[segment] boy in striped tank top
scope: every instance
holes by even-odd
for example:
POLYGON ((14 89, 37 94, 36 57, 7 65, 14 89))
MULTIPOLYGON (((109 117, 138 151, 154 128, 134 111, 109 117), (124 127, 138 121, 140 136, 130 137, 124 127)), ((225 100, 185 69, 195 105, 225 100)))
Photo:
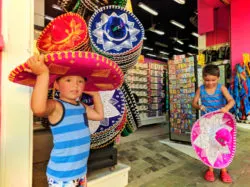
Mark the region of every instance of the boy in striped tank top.
POLYGON ((47 175, 49 187, 64 187, 87 186, 86 178, 88 155, 89 157, 90 143, 90 132, 88 126, 88 119, 95 120, 103 120, 104 116, 103 111, 103 106, 98 92, 84 92, 93 97, 94 109, 82 103, 78 102, 79 98, 82 94, 85 84, 85 79, 82 77, 73 75, 67 76, 63 76, 56 80, 54 84, 55 88, 60 92, 60 98, 57 100, 47 100, 49 77, 49 69, 44 63, 44 55, 40 56, 34 56, 28 59, 28 64, 31 72, 37 75, 36 83, 33 90, 31 101, 31 106, 33 113, 37 116, 42 117, 47 116, 51 124, 50 128, 52 133, 54 146, 51 152, 50 159, 47 168, 47 175))
MULTIPOLYGON (((204 84, 197 89, 196 94, 193 100, 192 105, 195 109, 201 110, 201 114, 203 115, 207 112, 211 112, 214 111, 219 110, 224 113, 227 112, 234 106, 235 102, 231 95, 229 93, 227 89, 224 85, 219 84, 220 72, 218 66, 214 65, 206 65, 203 69, 202 75, 203 77, 204 84), (199 99, 201 99, 201 105, 199 105, 199 99)), ((232 181, 231 177, 228 173, 225 167, 220 172, 220 176, 222 181, 226 183, 231 183, 232 181)), ((212 167, 209 167, 204 176, 205 180, 212 182, 215 180, 214 172, 212 167)))

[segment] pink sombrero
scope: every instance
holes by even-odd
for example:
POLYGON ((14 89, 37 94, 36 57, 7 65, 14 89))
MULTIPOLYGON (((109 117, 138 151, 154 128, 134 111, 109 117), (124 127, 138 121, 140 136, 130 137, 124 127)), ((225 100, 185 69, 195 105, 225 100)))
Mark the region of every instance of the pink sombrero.
POLYGON ((40 52, 45 53, 53 52, 58 51, 62 51, 77 50, 82 49, 89 48, 89 38, 87 25, 85 21, 79 14, 73 13, 69 12, 71 13, 66 13, 59 16, 52 20, 45 28, 42 32, 37 41, 37 47, 40 52))
POLYGON ((235 119, 233 115, 229 113, 222 113, 218 111, 214 111, 206 114, 199 119, 195 122, 192 128, 191 135, 191 142, 194 149, 200 160, 205 164, 210 167, 221 169, 227 167, 232 161, 235 153, 236 147, 236 123, 235 119))
MULTIPOLYGON (((87 79, 85 87, 85 91, 95 91, 112 90, 120 87, 123 82, 124 76, 121 70, 117 64, 109 59, 105 57, 95 53, 78 51, 57 52, 51 53, 45 55, 45 63, 49 68, 50 74, 49 87, 51 88, 53 87, 53 83, 58 77, 70 75, 78 75, 86 78, 87 79)), ((28 67, 27 63, 24 63, 15 68, 9 75, 9 80, 16 83, 33 87, 35 83, 36 79, 36 75, 23 70, 28 67)))

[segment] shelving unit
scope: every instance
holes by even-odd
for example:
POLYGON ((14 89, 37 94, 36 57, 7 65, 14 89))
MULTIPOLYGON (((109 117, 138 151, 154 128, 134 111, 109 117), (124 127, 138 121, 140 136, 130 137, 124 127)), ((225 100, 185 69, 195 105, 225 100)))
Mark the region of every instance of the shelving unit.
POLYGON ((137 103, 137 108, 140 114, 141 122, 142 120, 142 125, 146 125, 166 122, 166 119, 164 111, 163 106, 165 102, 165 92, 163 88, 164 83, 163 77, 165 65, 154 60, 148 59, 143 62, 139 62, 131 69, 127 73, 125 77, 126 82, 128 83, 133 93, 137 95, 139 99, 137 103))
POLYGON ((174 57, 174 60, 169 61, 169 91, 170 113, 170 140, 173 140, 186 142, 190 142, 190 134, 192 125, 196 120, 197 117, 196 110, 192 108, 192 100, 195 94, 195 66, 194 57, 185 58, 185 55, 179 55, 174 57))

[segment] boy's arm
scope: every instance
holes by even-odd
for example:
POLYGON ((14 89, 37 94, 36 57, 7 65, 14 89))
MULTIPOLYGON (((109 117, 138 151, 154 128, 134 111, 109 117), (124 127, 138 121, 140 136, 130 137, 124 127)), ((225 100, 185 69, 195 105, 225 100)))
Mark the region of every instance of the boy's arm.
POLYGON ((90 120, 100 121, 104 119, 104 115, 103 106, 100 95, 98 92, 83 92, 85 93, 91 96, 92 96, 94 105, 94 108, 92 108, 85 104, 82 104, 85 106, 87 114, 87 118, 90 120))
POLYGON ((29 58, 27 62, 30 69, 29 71, 37 75, 35 86, 34 86, 31 98, 31 108, 34 114, 39 117, 47 116, 53 112, 55 108, 55 101, 47 99, 48 93, 49 76, 49 72, 48 68, 44 63, 44 59, 43 55, 39 56, 34 56, 30 58, 29 58))
POLYGON ((222 93, 226 99, 227 100, 227 104, 222 108, 221 109, 220 111, 223 112, 227 112, 235 105, 235 101, 234 100, 230 94, 227 89, 223 84, 221 88, 222 93))
POLYGON ((200 110, 201 108, 202 107, 198 104, 200 97, 200 88, 198 88, 196 92, 195 96, 192 102, 192 105, 195 109, 200 110))

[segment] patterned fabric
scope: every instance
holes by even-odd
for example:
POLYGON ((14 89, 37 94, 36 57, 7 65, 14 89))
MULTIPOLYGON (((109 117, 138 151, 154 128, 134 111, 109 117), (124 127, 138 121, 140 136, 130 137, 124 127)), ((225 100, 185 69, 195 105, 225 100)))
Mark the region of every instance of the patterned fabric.
POLYGON ((87 187, 87 180, 86 176, 84 177, 83 177, 70 181, 65 182, 61 181, 57 181, 51 178, 46 179, 48 180, 48 186, 51 187, 87 187))
MULTIPOLYGON (((222 85, 220 84, 218 84, 216 89, 214 93, 215 94, 208 94, 205 89, 205 87, 203 84, 200 88, 200 92, 201 104, 206 107, 206 112, 210 112, 215 111, 225 106, 226 102, 225 98, 222 93, 221 88, 222 85)), ((203 110, 201 114, 204 115, 205 113, 203 110)))
POLYGON ((191 134, 191 142, 194 149, 199 159, 207 166, 219 169, 228 167, 232 161, 236 150, 236 122, 234 117, 231 113, 227 112, 228 113, 222 113, 218 111, 214 111, 204 115, 193 124, 191 134))
POLYGON ((53 137, 54 146, 51 152, 49 161, 47 169, 47 177, 52 178, 57 181, 71 181, 86 175, 87 171, 87 161, 89 156, 90 144, 90 133, 87 123, 85 107, 80 104, 76 105, 71 104, 61 100, 57 100, 62 104, 63 108, 63 115, 61 120, 57 124, 53 124, 50 126, 53 137))

